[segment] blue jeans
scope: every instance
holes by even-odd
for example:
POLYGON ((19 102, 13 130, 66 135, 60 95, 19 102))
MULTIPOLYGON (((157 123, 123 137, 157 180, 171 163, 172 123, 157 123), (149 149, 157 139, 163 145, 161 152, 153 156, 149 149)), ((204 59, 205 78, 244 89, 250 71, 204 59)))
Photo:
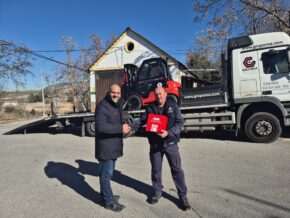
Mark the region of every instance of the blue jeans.
POLYGON ((112 178, 115 167, 116 159, 115 160, 111 160, 99 161, 100 173, 99 180, 100 178, 100 193, 103 198, 105 202, 106 205, 115 201, 112 191, 110 183, 110 181, 112 178))

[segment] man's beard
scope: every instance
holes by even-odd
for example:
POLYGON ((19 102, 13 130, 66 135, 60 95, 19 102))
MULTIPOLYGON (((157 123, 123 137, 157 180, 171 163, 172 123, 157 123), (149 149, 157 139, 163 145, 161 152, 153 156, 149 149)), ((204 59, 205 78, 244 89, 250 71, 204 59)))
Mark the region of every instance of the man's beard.
POLYGON ((112 96, 112 101, 115 103, 117 103, 119 99, 120 98, 113 98, 112 96))

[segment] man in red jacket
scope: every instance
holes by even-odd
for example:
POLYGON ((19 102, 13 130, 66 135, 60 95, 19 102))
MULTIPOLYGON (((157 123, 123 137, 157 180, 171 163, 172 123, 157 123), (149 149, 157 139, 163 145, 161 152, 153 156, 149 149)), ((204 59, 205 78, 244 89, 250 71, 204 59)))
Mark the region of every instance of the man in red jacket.
POLYGON ((123 134, 127 134, 131 129, 127 124, 123 124, 122 111, 123 105, 123 101, 121 97, 121 89, 119 85, 113 84, 110 89, 106 97, 97 105, 95 113, 95 129, 96 133, 95 140, 95 156, 97 160, 98 158, 100 169, 100 192, 105 204, 105 208, 113 211, 118 212, 126 207, 118 202, 120 196, 113 195, 110 183, 115 168, 116 160, 123 155, 123 134))

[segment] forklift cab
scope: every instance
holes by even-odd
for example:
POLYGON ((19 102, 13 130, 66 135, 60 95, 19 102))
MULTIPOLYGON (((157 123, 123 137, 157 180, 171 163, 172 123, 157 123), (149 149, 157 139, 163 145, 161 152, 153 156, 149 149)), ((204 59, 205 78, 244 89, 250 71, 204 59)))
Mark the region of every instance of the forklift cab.
POLYGON ((148 98, 150 92, 154 90, 157 86, 157 84, 161 86, 166 87, 166 81, 168 80, 172 80, 171 74, 168 71, 166 63, 163 59, 159 58, 155 58, 153 59, 149 59, 144 61, 140 67, 137 76, 135 83, 135 92, 139 94, 142 98, 148 98))

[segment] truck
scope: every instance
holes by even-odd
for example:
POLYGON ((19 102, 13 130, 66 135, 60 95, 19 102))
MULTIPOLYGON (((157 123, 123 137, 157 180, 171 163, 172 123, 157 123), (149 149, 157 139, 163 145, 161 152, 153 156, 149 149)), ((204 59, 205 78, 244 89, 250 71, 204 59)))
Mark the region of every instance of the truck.
MULTIPOLYGON (((221 69, 222 83, 215 83, 199 79, 194 73, 189 73, 185 84, 173 81, 165 59, 159 58, 152 58, 144 61, 139 68, 131 64, 124 65, 124 82, 122 86, 123 97, 127 100, 124 113, 125 121, 129 124, 142 115, 146 106, 155 100, 154 95, 154 89, 158 86, 164 86, 168 93, 168 97, 174 99, 179 105, 185 122, 183 132, 198 131, 208 131, 229 130, 238 133, 243 132, 251 142, 264 143, 270 143, 276 140, 281 134, 283 129, 290 126, 290 37, 284 32, 273 32, 253 35, 247 35, 229 39, 226 53, 222 55, 222 64, 221 69)), ((47 122, 55 122, 59 128, 69 125, 81 125, 81 135, 86 135, 94 136, 95 126, 93 113, 85 113, 51 118, 47 122)))
MULTIPOLYGON (((283 128, 290 125, 290 37, 285 33, 279 32, 259 34, 238 37, 228 40, 227 53, 222 55, 222 83, 203 83, 195 77, 191 78, 192 82, 202 84, 197 87, 185 87, 172 81, 168 74, 168 70, 165 60, 156 58, 147 60, 141 66, 136 73, 132 74, 136 76, 127 76, 129 79, 124 92, 127 99, 128 113, 137 119, 145 110, 138 110, 141 106, 145 106, 151 102, 145 101, 152 98, 151 96, 156 86, 164 86, 170 97, 176 100, 179 104, 185 122, 183 131, 187 132, 192 131, 200 131, 233 130, 237 132, 242 131, 250 141, 260 143, 269 143, 275 141, 281 134, 283 128)), ((132 70, 126 71, 130 74, 132 70)), ((131 65, 130 69, 135 69, 131 65)))

